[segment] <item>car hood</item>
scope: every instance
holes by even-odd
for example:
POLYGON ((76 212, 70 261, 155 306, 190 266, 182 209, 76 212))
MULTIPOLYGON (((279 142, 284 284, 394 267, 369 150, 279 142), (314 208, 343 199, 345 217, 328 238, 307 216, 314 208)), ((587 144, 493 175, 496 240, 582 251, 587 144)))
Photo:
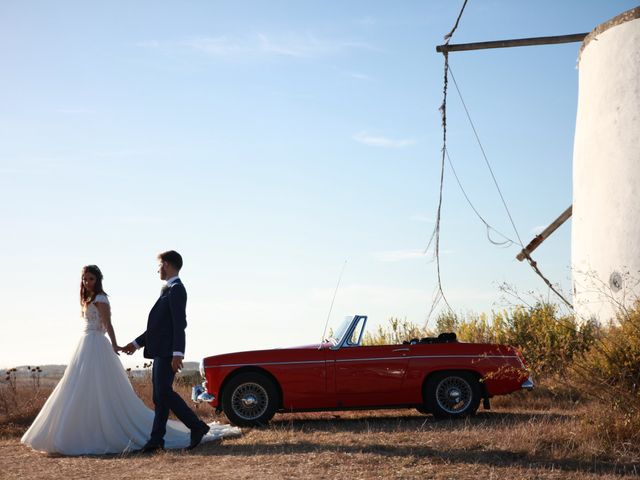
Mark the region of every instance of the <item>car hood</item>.
POLYGON ((205 357, 203 361, 206 366, 211 365, 265 361, 273 362, 276 361, 285 361, 297 358, 301 355, 307 356, 310 355, 319 355, 321 350, 328 348, 330 344, 310 344, 300 346, 246 351, 227 353, 205 357))

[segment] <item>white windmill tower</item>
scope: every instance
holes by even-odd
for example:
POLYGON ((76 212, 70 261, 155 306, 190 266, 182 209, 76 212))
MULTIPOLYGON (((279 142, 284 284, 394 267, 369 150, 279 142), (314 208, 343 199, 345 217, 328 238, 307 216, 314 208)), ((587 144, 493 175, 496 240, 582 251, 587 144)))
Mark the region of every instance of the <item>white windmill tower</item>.
POLYGON ((640 280, 640 7, 628 11, 596 27, 583 41, 579 59, 579 94, 573 160, 573 185, 572 264, 575 312, 582 318, 595 317, 604 320, 614 317, 618 308, 627 306, 639 297, 637 287, 640 280))

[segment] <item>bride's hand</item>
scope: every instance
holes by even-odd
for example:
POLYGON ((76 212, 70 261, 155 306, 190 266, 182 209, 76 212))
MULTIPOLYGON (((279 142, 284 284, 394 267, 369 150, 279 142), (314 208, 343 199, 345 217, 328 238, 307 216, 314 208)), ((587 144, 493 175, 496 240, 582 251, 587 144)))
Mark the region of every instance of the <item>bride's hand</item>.
POLYGON ((119 351, 123 350, 122 348, 117 345, 112 345, 113 350, 115 354, 119 356, 119 351))

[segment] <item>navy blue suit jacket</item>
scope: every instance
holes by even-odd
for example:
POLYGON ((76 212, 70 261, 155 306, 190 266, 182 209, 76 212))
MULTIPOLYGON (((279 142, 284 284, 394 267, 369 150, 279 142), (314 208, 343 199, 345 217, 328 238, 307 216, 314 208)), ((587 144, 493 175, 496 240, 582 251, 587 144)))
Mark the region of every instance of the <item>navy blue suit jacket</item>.
POLYGON ((144 358, 167 357, 172 357, 174 352, 185 352, 186 306, 187 297, 186 290, 179 278, 170 287, 163 291, 161 295, 149 313, 146 331, 135 340, 139 347, 144 347, 144 358))

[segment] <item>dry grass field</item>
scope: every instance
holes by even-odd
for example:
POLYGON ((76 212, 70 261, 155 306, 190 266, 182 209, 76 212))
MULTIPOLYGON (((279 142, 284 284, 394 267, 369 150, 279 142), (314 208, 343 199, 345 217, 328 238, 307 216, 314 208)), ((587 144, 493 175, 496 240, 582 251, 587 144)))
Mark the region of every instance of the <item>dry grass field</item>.
MULTIPOLYGON (((19 443, 20 437, 34 417, 51 387, 43 387, 36 401, 24 407, 19 414, 0 415, 0 478, 61 479, 155 479, 246 478, 341 478, 530 479, 577 479, 634 477, 640 475, 640 460, 637 446, 621 444, 603 447, 602 439, 596 439, 588 418, 597 404, 584 404, 548 395, 544 389, 494 400, 491 411, 480 410, 475 417, 461 421, 440 421, 412 410, 391 410, 277 415, 269 427, 262 429, 245 429, 241 437, 202 445, 192 452, 166 451, 152 456, 128 455, 124 456, 68 457, 46 455, 34 452, 19 443)), ((133 382, 140 396, 150 404, 150 387, 147 381, 133 382)), ((216 417, 212 409, 205 405, 198 408, 198 413, 207 420, 225 421, 224 416, 216 417)), ((180 392, 186 396, 187 388, 183 387, 180 392)))
MULTIPOLYGON (((517 346, 526 358, 537 382, 536 390, 493 399, 491 411, 480 410, 476 416, 461 421, 440 421, 412 410, 389 410, 277 415, 267 429, 245 429, 240 437, 202 445, 192 452, 167 451, 147 457, 134 454, 91 457, 64 457, 39 454, 20 444, 20 437, 36 416, 57 380, 36 368, 9 369, 0 380, 0 479, 22 478, 63 480, 84 478, 187 479, 214 478, 359 478, 512 479, 573 479, 640 477, 640 300, 633 309, 623 310, 611 324, 580 323, 571 315, 562 315, 554 305, 542 303, 487 315, 458 316, 450 313, 438 318, 436 333, 396 318, 365 340, 372 344, 399 343, 405 338, 419 338, 441 332, 456 331, 461 341, 504 343, 517 346)), ((131 373, 132 384, 145 403, 152 406, 149 365, 141 372, 131 373)), ((187 399, 190 385, 199 382, 197 371, 184 374, 177 380, 178 390, 187 399)), ((199 405, 198 412, 205 420, 227 422, 223 415, 219 419, 208 405, 199 405)))

